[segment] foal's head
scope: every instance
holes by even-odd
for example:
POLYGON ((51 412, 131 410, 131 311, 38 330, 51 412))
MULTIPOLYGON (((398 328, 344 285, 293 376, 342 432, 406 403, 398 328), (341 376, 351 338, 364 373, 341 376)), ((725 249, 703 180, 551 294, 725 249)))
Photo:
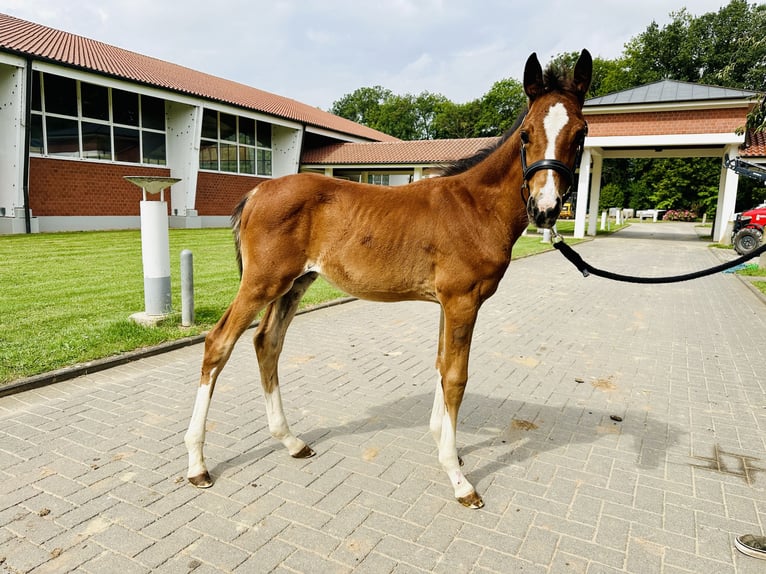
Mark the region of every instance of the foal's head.
POLYGON ((592 72, 592 58, 587 50, 583 50, 576 64, 571 78, 564 77, 562 73, 549 68, 544 74, 536 55, 532 54, 527 61, 524 74, 524 88, 529 100, 529 109, 523 122, 517 132, 521 140, 521 154, 524 173, 524 195, 528 194, 527 207, 530 218, 538 227, 549 228, 555 223, 564 201, 575 181, 575 174, 587 128, 581 111, 586 93, 590 85, 592 72))

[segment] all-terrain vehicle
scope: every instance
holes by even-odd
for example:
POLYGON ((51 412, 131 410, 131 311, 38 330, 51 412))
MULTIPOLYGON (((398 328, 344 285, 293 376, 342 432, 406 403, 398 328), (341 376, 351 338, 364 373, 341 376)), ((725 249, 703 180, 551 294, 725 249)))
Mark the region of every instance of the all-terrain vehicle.
POLYGON ((737 253, 741 255, 745 255, 756 249, 760 244, 766 224, 766 202, 755 208, 740 213, 736 213, 732 231, 732 244, 737 253))
MULTIPOLYGON (((735 214, 731 240, 735 250, 741 255, 745 255, 753 251, 760 245, 766 225, 766 203, 765 203, 747 211, 735 214)), ((766 167, 760 165, 747 162, 738 157, 731 159, 726 154, 725 159, 725 166, 738 174, 766 183, 766 167)))

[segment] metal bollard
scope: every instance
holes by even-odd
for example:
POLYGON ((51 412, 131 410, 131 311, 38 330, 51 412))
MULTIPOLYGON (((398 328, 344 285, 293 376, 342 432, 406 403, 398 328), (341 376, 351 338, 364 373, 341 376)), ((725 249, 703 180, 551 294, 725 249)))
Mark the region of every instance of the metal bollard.
POLYGON ((185 249, 180 253, 181 268, 181 288, 182 326, 187 327, 191 326, 194 322, 195 317, 194 300, 193 263, 193 256, 191 251, 185 249))

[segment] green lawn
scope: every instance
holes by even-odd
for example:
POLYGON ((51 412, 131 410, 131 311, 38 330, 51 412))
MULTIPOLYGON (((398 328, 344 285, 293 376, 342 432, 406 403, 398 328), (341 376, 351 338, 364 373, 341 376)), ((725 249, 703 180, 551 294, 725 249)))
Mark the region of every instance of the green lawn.
MULTIPOLYGON (((0 236, 0 384, 21 378, 202 333, 213 326, 234 297, 239 281, 231 231, 226 229, 182 230, 170 229, 171 276, 174 314, 155 328, 142 327, 129 320, 129 315, 144 310, 140 231, 61 233, 0 236), (190 249, 194 257, 195 325, 189 329, 180 327, 180 251, 190 249)), ((345 296, 320 278, 310 289, 302 303, 304 307, 345 296)), ((533 232, 517 241, 513 255, 517 258, 551 249, 551 245, 542 243, 541 237, 533 232)))
MULTIPOLYGON (((736 271, 737 274, 754 277, 766 277, 766 269, 760 268, 758 263, 752 264, 752 263, 745 266, 743 269, 736 271)), ((753 281, 751 284, 766 295, 766 281, 753 281)))

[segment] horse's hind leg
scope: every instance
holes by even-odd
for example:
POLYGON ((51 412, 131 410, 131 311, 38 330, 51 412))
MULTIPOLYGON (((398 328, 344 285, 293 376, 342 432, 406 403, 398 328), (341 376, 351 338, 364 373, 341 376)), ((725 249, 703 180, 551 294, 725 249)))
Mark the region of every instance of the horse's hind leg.
POLYGON ((306 458, 314 455, 314 451, 300 439, 294 436, 289 427, 284 413, 278 379, 278 362, 283 346, 286 331, 296 312, 299 303, 304 294, 316 278, 316 273, 312 272, 299 277, 288 292, 269 305, 254 337, 254 344, 258 360, 262 384, 264 392, 269 428, 273 437, 281 441, 291 455, 296 458, 306 458))

